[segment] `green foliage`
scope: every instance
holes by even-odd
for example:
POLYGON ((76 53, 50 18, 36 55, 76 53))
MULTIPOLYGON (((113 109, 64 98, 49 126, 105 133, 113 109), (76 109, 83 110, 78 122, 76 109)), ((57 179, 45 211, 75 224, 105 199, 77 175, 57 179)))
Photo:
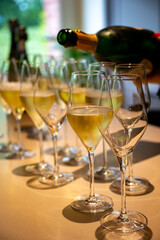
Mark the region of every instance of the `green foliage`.
MULTIPOLYGON (((47 52, 48 48, 47 50, 48 44, 47 46, 47 41, 44 36, 45 34, 45 28, 41 25, 42 26, 28 27, 27 29, 28 39, 26 43, 26 47, 28 55, 30 54, 37 53, 39 53, 38 54, 47 52)), ((10 34, 9 27, 7 26, 5 26, 0 29, 0 62, 2 58, 3 59, 7 59, 9 54, 10 48, 10 34)))
POLYGON ((1 27, 7 23, 10 18, 16 18, 19 20, 20 24, 27 27, 28 26, 35 26, 41 24, 42 20, 42 14, 43 8, 41 0, 0 0, 0 27, 1 27))

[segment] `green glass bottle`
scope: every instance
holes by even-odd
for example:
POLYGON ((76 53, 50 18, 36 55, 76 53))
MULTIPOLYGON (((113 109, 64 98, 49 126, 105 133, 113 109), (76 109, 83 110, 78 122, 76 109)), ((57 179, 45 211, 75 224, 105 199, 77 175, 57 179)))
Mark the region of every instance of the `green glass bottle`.
POLYGON ((26 48, 26 42, 28 38, 27 34, 26 29, 24 26, 20 26, 19 29, 19 46, 18 44, 19 52, 19 60, 26 60, 28 63, 28 60, 26 48))
POLYGON ((10 46, 9 58, 8 56, 9 59, 13 58, 18 59, 19 53, 18 49, 19 41, 19 23, 17 19, 15 18, 11 19, 10 19, 8 23, 9 23, 10 33, 11 37, 10 46))
POLYGON ((111 26, 101 30, 95 34, 87 34, 79 30, 64 29, 60 30, 57 36, 57 41, 65 47, 71 47, 80 49, 94 54, 94 57, 99 61, 110 61, 118 63, 129 63, 127 62, 136 63, 144 63, 150 73, 155 69, 157 69, 160 65, 160 42, 159 38, 160 34, 154 32, 149 30, 123 26, 111 26))

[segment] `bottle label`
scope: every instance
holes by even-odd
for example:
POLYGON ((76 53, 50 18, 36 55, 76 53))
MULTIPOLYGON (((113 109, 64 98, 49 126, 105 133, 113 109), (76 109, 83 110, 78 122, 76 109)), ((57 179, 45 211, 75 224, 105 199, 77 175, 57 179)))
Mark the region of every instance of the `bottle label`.
POLYGON ((78 38, 77 43, 77 44, 76 48, 83 49, 81 50, 87 51, 93 53, 96 51, 97 46, 98 42, 98 38, 96 34, 87 34, 79 30, 75 30, 75 34, 76 33, 78 38))

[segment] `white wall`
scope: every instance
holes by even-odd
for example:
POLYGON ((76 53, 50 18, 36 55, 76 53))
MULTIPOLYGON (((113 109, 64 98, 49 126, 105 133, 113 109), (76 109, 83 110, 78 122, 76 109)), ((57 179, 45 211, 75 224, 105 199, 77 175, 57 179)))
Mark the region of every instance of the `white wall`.
POLYGON ((108 5, 110 13, 110 17, 109 22, 110 25, 120 25, 133 26, 145 28, 155 31, 160 31, 160 0, 107 0, 108 5))
POLYGON ((105 17, 105 8, 104 8, 106 0, 60 0, 61 6, 61 27, 64 28, 79 29, 84 31, 87 33, 95 33, 100 29, 105 27, 106 26, 105 17))

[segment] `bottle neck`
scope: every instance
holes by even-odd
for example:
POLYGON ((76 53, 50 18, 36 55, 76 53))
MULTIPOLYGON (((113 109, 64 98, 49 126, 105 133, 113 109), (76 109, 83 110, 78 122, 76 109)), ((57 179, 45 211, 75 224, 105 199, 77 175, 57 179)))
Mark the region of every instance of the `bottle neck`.
POLYGON ((18 30, 17 29, 13 29, 11 32, 11 45, 10 50, 9 59, 14 58, 16 58, 17 60, 18 56, 18 30))
POLYGON ((22 39, 20 40, 19 41, 19 56, 20 60, 27 60, 27 55, 26 51, 25 42, 27 40, 22 39))
POLYGON ((76 46, 73 47, 76 48, 92 53, 94 53, 96 51, 98 42, 98 38, 96 34, 87 34, 79 30, 74 30, 75 34, 76 32, 77 38, 77 42, 76 46))

